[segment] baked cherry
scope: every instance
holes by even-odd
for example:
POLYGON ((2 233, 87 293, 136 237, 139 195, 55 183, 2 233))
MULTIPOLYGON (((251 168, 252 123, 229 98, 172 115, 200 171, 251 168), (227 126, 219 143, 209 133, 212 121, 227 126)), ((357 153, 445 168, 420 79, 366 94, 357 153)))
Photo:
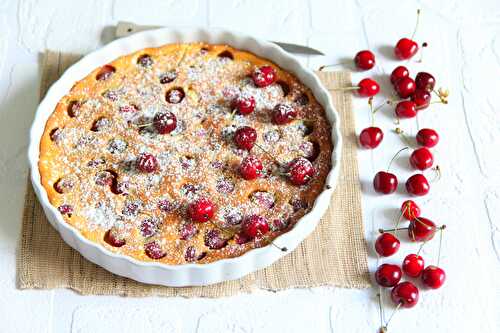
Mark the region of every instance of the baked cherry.
POLYGON ((413 168, 420 170, 424 170, 429 168, 432 167, 434 161, 433 156, 433 155, 429 149, 425 147, 420 147, 422 148, 415 149, 410 156, 410 163, 413 168))
POLYGON ((154 126, 158 132, 158 133, 162 134, 166 134, 170 133, 176 129, 177 125, 177 120, 175 114, 169 111, 165 112, 157 113, 154 118, 153 121, 154 126))
POLYGON ((139 109, 140 108, 136 105, 133 104, 129 105, 124 105, 119 107, 119 111, 123 113, 134 112, 138 111, 139 109))
POLYGON ((376 192, 384 194, 390 194, 396 191, 398 185, 398 181, 396 176, 394 174, 387 172, 383 171, 379 171, 375 176, 373 180, 373 185, 376 192))
POLYGON ((296 118, 297 116, 297 110, 292 106, 288 104, 277 104, 274 108, 273 110, 272 117, 274 123, 280 125, 286 124, 290 122, 296 118))
POLYGON ((372 149, 376 148, 380 144, 383 139, 384 136, 382 130, 378 127, 372 127, 374 126, 363 129, 360 134, 359 139, 361 146, 368 149, 372 149))
POLYGON ((418 111, 416 105, 416 103, 412 101, 405 100, 400 102, 396 105, 395 111, 396 115, 400 118, 412 118, 416 116, 418 111))
POLYGON ((162 74, 159 77, 161 85, 162 84, 166 84, 174 81, 177 77, 177 73, 175 70, 171 70, 162 74))
POLYGON ((238 169, 240 174, 244 179, 248 180, 252 180, 257 178, 261 176, 263 168, 261 161, 256 156, 252 155, 247 155, 242 161, 238 169))
POLYGON ((419 47, 417 43, 413 40, 408 38, 401 38, 397 43, 395 47, 394 52, 395 55, 397 59, 404 60, 409 59, 415 55, 418 51, 419 47))
POLYGON ((159 242, 157 241, 154 241, 147 243, 144 245, 144 249, 147 256, 153 259, 159 259, 163 258, 166 254, 166 253, 162 248, 159 242))
POLYGON ((264 217, 257 215, 252 215, 244 219, 242 226, 243 234, 252 239, 259 236, 265 235, 269 230, 269 226, 268 222, 264 217))
POLYGON ((307 159, 302 157, 298 157, 291 161, 288 165, 288 176, 291 183, 298 186, 307 184, 311 180, 315 173, 315 169, 312 163, 307 159))
POLYGON ((273 67, 269 66, 262 66, 262 67, 255 69, 252 74, 252 78, 254 83, 257 87, 266 87, 270 85, 275 82, 277 76, 276 72, 273 67))
POLYGON ((115 228, 111 228, 105 233, 104 237, 104 241, 114 247, 121 247, 126 244, 126 240, 121 236, 119 234, 115 228))
POLYGON ((377 95, 380 90, 379 84, 376 81, 369 78, 364 78, 366 79, 363 79, 359 82, 357 88, 358 86, 357 92, 359 96, 364 97, 371 97, 377 95))
POLYGON ((109 79, 113 74, 116 70, 115 67, 114 67, 110 65, 104 65, 97 74, 96 76, 96 80, 101 81, 103 81, 109 79))
POLYGON ((61 214, 70 216, 71 218, 71 214, 73 213, 73 206, 68 204, 63 204, 58 207, 58 210, 61 214))
POLYGON ((439 141, 439 136, 437 132, 435 130, 427 128, 423 128, 425 129, 421 129, 417 132, 416 139, 417 143, 425 147, 430 148, 436 146, 439 141))
POLYGON ((433 289, 437 289, 441 287, 444 283, 446 279, 446 275, 444 270, 441 268, 433 265, 429 265, 423 270, 422 275, 422 281, 424 285, 428 287, 433 289))
POLYGON ((411 220, 408 229, 408 234, 409 238, 413 241, 421 242, 423 241, 427 241, 433 238, 436 232, 436 227, 435 223, 428 219, 423 217, 419 217, 411 220))
POLYGON ((183 240, 187 240, 191 238, 195 235, 197 234, 198 230, 196 226, 192 223, 187 223, 183 224, 179 231, 180 239, 183 240))
POLYGON ((421 212, 421 210, 419 206, 412 200, 408 200, 404 201, 401 207, 401 211, 403 215, 406 219, 411 220, 420 216, 421 212))
POLYGON ((211 229, 205 234, 204 241, 205 245, 210 249, 220 249, 226 246, 227 244, 227 239, 225 239, 219 230, 215 229, 211 229))
POLYGON ((392 264, 381 264, 377 269, 375 273, 375 279, 378 284, 383 287, 393 287, 398 284, 402 276, 402 272, 399 266, 392 264))
POLYGON ((395 83, 395 89, 399 97, 403 98, 407 98, 411 96, 415 92, 416 88, 416 86, 415 82, 412 78, 408 77, 404 77, 399 80, 395 83))
POLYGON ((239 95, 233 102, 233 108, 237 109, 238 113, 242 115, 246 115, 252 113, 255 109, 256 102, 253 96, 245 96, 239 95))
POLYGON ((409 70, 404 66, 397 66, 392 72, 390 76, 390 80, 393 85, 395 85, 397 81, 398 81, 403 78, 409 77, 409 70))
POLYGON ((416 305, 419 299, 419 291, 417 287, 411 282, 406 281, 398 284, 392 289, 391 294, 391 299, 396 305, 400 305, 405 308, 410 308, 416 305))
POLYGON ((257 133, 255 129, 251 127, 247 126, 243 126, 243 127, 238 128, 235 133, 233 138, 236 146, 241 149, 250 150, 251 150, 255 143, 257 138, 257 133))
POLYGON ((431 95, 428 91, 420 89, 416 89, 411 97, 411 100, 415 103, 418 110, 424 109, 428 107, 431 101, 431 95))
POLYGON ((415 82, 417 87, 417 89, 426 90, 424 91, 432 92, 435 86, 436 81, 435 80, 434 76, 429 73, 425 72, 419 72, 416 76, 415 78, 415 82))
POLYGON ((158 168, 158 162, 156 158, 156 157, 151 154, 147 153, 144 153, 140 154, 136 161, 136 168, 140 171, 146 173, 150 173, 155 172, 158 168))
POLYGON ((355 64, 358 69, 364 70, 368 70, 374 67, 375 65, 375 56, 371 51, 367 50, 364 50, 357 53, 354 59, 355 64))
POLYGON ((142 54, 137 60, 137 64, 143 67, 151 67, 153 64, 153 60, 151 56, 146 54, 142 54))
POLYGON ((402 265, 402 269, 405 274, 411 277, 415 278, 421 275, 421 274, 424 269, 424 260, 421 255, 415 254, 408 254, 404 259, 402 265))
POLYGON ((184 98, 185 97, 185 93, 183 89, 181 88, 173 88, 166 93, 166 101, 172 104, 177 104, 181 102, 184 98))
POLYGON ((430 189, 430 185, 426 177, 422 174, 416 174, 407 179, 406 184, 407 193, 417 196, 422 196, 427 194, 428 193, 430 189))
POLYGON ((375 245, 375 249, 378 254, 383 257, 387 257, 392 255, 395 254, 398 250, 400 246, 400 242, 398 238, 392 234, 387 232, 385 232, 378 236, 376 240, 375 245))
POLYGON ((214 204, 207 198, 199 198, 189 204, 187 212, 189 217, 195 222, 201 223, 206 222, 211 219, 214 215, 216 209, 214 204))

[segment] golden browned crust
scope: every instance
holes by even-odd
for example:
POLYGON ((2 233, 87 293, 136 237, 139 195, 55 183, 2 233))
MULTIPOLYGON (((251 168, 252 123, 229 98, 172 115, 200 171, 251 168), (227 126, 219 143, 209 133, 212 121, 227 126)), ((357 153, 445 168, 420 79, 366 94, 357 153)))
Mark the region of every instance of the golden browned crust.
POLYGON ((140 260, 152 261, 144 252, 144 244, 156 239, 167 254, 158 261, 170 264, 184 264, 187 249, 195 252, 200 264, 240 255, 253 248, 263 246, 280 234, 290 229, 296 221, 308 211, 323 188, 326 176, 329 172, 332 147, 330 129, 323 110, 309 90, 292 75, 269 61, 226 45, 212 45, 194 43, 166 45, 162 47, 146 49, 119 58, 109 64, 116 70, 107 80, 95 80, 103 68, 98 68, 73 86, 70 92, 61 99, 47 122, 40 146, 39 172, 50 201, 55 207, 70 205, 73 213, 63 215, 66 222, 78 229, 84 237, 111 250, 140 260), (297 187, 277 172, 278 168, 269 155, 254 146, 251 153, 261 158, 268 175, 251 181, 244 180, 238 175, 237 167, 247 152, 238 150, 227 137, 240 125, 250 125, 258 131, 257 143, 284 164, 314 148, 319 148, 319 155, 312 161, 317 173, 309 184, 297 187), (216 204, 217 212, 210 222, 193 224, 198 232, 188 240, 181 240, 180 229, 191 223, 185 215, 185 206, 197 196, 207 196, 216 204), (272 231, 265 236, 239 245, 235 236, 241 226, 234 221, 250 214, 261 214, 270 222, 272 231), (146 125, 160 110, 169 110, 177 116, 178 126, 173 133, 162 136, 146 125), (277 103, 291 103, 298 111, 297 119, 288 125, 274 125, 270 120, 270 112, 277 103), (257 88, 248 76, 257 67, 270 64, 277 72, 278 82, 266 88, 257 88), (256 112, 246 116, 231 115, 231 100, 239 93, 252 94, 257 102, 256 112), (134 159, 144 151, 158 157, 160 169, 152 174, 139 173, 134 167, 134 159), (205 242, 207 232, 216 229, 228 243, 222 249, 210 249, 205 242), (181 87, 187 95, 180 104, 168 104, 165 99, 166 92, 175 87, 181 87), (110 228, 127 242, 122 247, 114 247, 104 240, 110 228), (173 70, 178 75, 172 82, 161 84, 159 76, 173 70), (147 67, 137 64, 138 57, 148 54, 154 62, 147 67), (128 183, 128 194, 117 194, 110 187, 128 183), (98 185, 107 175, 105 169, 115 178, 112 186, 98 185), (159 209, 158 202, 167 199, 170 211, 159 209), (99 118, 107 119, 99 122, 99 132, 91 128, 99 118), (120 108, 133 106, 138 110, 124 110, 120 108))

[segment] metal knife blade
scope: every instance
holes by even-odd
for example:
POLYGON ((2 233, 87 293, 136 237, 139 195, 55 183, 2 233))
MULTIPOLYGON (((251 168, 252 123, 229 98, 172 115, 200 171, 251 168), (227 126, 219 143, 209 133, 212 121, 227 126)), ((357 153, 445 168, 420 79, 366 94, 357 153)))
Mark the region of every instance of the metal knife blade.
MULTIPOLYGON (((115 32, 115 37, 118 38, 125 37, 133 34, 142 31, 161 28, 161 26, 142 25, 138 25, 130 22, 124 22, 122 21, 117 24, 115 32)), ((270 41, 279 46, 288 52, 296 54, 311 55, 325 55, 320 51, 310 47, 297 44, 280 42, 274 41, 270 41)))

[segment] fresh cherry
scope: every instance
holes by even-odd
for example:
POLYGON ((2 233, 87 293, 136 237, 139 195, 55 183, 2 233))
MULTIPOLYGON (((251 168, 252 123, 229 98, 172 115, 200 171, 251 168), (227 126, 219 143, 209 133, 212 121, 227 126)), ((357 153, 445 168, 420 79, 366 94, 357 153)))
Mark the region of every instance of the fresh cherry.
POLYGON ((387 172, 383 171, 379 171, 375 176, 373 180, 373 185, 376 192, 384 194, 390 194, 396 191, 398 185, 398 181, 396 176, 394 174, 387 172))
POLYGON ((393 235, 393 234, 385 232, 378 236, 375 243, 375 249, 377 253, 381 256, 386 257, 390 256, 396 253, 398 250, 400 246, 400 242, 398 238, 393 235))
POLYGON ((364 78, 366 79, 363 79, 359 82, 357 88, 358 86, 357 92, 359 96, 364 97, 371 97, 377 95, 380 90, 379 84, 376 81, 369 78, 364 78))
POLYGON ((247 180, 252 180, 258 178, 262 173, 263 167, 261 162, 256 156, 252 155, 247 155, 242 161, 239 167, 239 172, 242 177, 247 180))
POLYGON ((411 240, 418 242, 427 241, 433 238, 436 232, 436 227, 435 223, 428 219, 423 217, 419 217, 411 220, 408 229, 408 235, 411 240))
POLYGON ((251 215, 245 219, 242 225, 242 230, 244 235, 252 239, 258 236, 265 235, 269 230, 269 226, 268 222, 264 217, 257 215, 251 215))
POLYGON ((316 172, 314 167, 312 163, 307 159, 302 157, 298 157, 291 161, 288 165, 288 175, 291 183, 298 186, 307 184, 312 178, 316 172))
POLYGON ((411 282, 406 281, 400 283, 393 288, 391 292, 391 298, 394 303, 398 305, 401 304, 401 306, 406 308, 410 308, 416 305, 419 299, 419 291, 417 287, 411 282))
POLYGON ((421 196, 425 195, 429 192, 430 188, 429 182, 423 174, 416 174, 407 179, 406 184, 407 193, 417 196, 421 196))
POLYGON ((238 113, 242 115, 246 115, 252 113, 255 109, 256 102, 253 96, 245 96, 239 95, 233 102, 233 108, 237 109, 238 113))
POLYGON ((189 204, 187 212, 189 217, 195 222, 201 223, 206 222, 211 219, 214 215, 216 209, 214 204, 207 198, 199 198, 189 204))
POLYGON ((432 95, 428 91, 420 89, 416 89, 411 97, 411 100, 415 103, 418 110, 424 109, 428 107, 430 103, 432 95))
POLYGON ((166 134, 170 133, 175 130, 175 129, 177 125, 177 121, 176 117, 172 112, 168 111, 166 112, 162 112, 155 115, 153 122, 154 126, 158 132, 158 133, 162 134, 166 134))
POLYGON ((158 168, 158 162, 155 156, 152 155, 148 153, 142 153, 144 154, 140 154, 136 161, 136 168, 140 171, 146 173, 150 173, 155 172, 158 168))
POLYGON ((421 212, 421 210, 419 206, 412 200, 408 200, 404 201, 401 207, 401 211, 403 215, 406 219, 411 220, 420 216, 421 212))
POLYGON ((425 128, 419 130, 416 136, 416 139, 417 143, 425 147, 430 148, 436 146, 439 141, 439 136, 438 134, 435 130, 431 129, 425 128))
POLYGON ((393 85, 397 84, 395 83, 397 82, 403 78, 409 77, 409 70, 404 66, 397 66, 392 72, 390 76, 390 80, 393 85))
POLYGON ((446 279, 446 275, 444 270, 441 268, 433 265, 429 265, 423 270, 422 277, 422 281, 424 285, 428 287, 433 289, 437 289, 441 287, 444 283, 446 279))
POLYGON ((269 66, 262 66, 262 67, 255 69, 252 74, 252 78, 254 83, 257 87, 266 87, 272 84, 276 80, 277 76, 276 72, 273 67, 269 66))
POLYGON ((432 92, 435 86, 436 81, 435 80, 434 76, 429 73, 425 72, 419 72, 416 77, 415 80, 417 88, 418 89, 424 90, 430 92, 432 92))
POLYGON ((272 115, 273 121, 276 124, 281 125, 289 123, 297 117, 297 110, 292 106, 288 104, 278 104, 274 107, 272 115))
POLYGON ((410 254, 405 257, 403 262, 402 265, 402 269, 405 274, 411 277, 415 278, 421 275, 421 274, 424 269, 424 260, 421 255, 415 254, 410 254))
POLYGON ((235 144, 238 148, 247 150, 251 150, 255 143, 257 138, 257 133, 255 129, 251 127, 248 126, 244 126, 237 129, 234 135, 234 140, 235 144))
POLYGON ((415 55, 417 53, 419 48, 418 44, 414 41, 408 38, 401 38, 397 43, 395 47, 394 52, 395 55, 397 59, 404 60, 409 59, 415 55))
POLYGON ((410 162, 411 166, 415 168, 415 169, 422 170, 422 171, 431 167, 432 167, 434 161, 433 156, 433 155, 429 149, 425 147, 420 147, 422 148, 415 149, 410 156, 410 162))
POLYGON ((376 148, 380 144, 383 139, 384 135, 382 131, 379 127, 370 127, 363 129, 361 133, 360 134, 359 139, 361 146, 368 149, 372 149, 376 148))
POLYGON ((381 264, 377 269, 375 273, 375 279, 378 284, 383 287, 393 287, 398 284, 402 276, 402 272, 399 266, 392 264, 381 264))
POLYGON ((357 53, 354 59, 355 64, 358 69, 364 70, 368 70, 374 67, 375 65, 375 56, 371 51, 367 50, 364 50, 357 53))
POLYGON ((395 89, 399 97, 403 98, 407 98, 411 96, 415 92, 416 88, 416 86, 415 82, 412 78, 408 77, 404 77, 399 80, 395 83, 395 89))
POLYGON ((416 116, 418 111, 416 107, 416 103, 412 101, 405 100, 400 102, 396 105, 395 111, 396 115, 400 118, 412 118, 416 116))

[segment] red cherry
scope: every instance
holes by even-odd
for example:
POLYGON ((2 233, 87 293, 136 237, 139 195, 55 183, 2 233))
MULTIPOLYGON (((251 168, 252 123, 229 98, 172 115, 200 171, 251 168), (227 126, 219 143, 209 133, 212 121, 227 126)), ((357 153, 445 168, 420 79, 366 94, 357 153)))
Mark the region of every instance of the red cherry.
POLYGON ((359 96, 364 97, 370 97, 374 96, 378 93, 380 89, 379 84, 375 81, 369 78, 365 78, 358 83, 358 88, 357 92, 359 96))
POLYGON ((401 211, 403 215, 406 219, 411 220, 415 218, 420 216, 421 212, 421 210, 419 206, 412 200, 407 200, 405 201, 404 201, 401 207, 401 211))
POLYGON ((392 72, 390 76, 390 80, 393 85, 398 81, 403 78, 409 77, 409 70, 404 66, 397 66, 392 72))
POLYGON ((427 181, 426 177, 422 174, 416 174, 407 179, 406 184, 406 188, 408 193, 416 196, 421 196, 425 195, 429 192, 430 188, 429 182, 427 181))
POLYGON ((163 134, 167 134, 171 132, 176 129, 177 123, 176 117, 172 112, 168 111, 166 112, 162 112, 155 115, 153 122, 154 126, 158 132, 158 133, 163 134))
POLYGON ((355 64, 358 69, 364 70, 368 70, 374 67, 375 65, 375 56, 371 51, 367 50, 364 50, 357 53, 354 59, 355 64))
POLYGON ((439 141, 439 136, 438 134, 435 130, 431 129, 425 128, 419 130, 416 136, 416 141, 421 145, 428 148, 432 148, 432 147, 436 146, 439 141))
POLYGON ((395 83, 395 89, 399 97, 403 98, 407 98, 411 96, 415 91, 416 90, 416 86, 415 82, 412 78, 408 77, 406 77, 399 80, 395 83))
POLYGON ((380 171, 375 176, 373 181, 373 185, 376 192, 384 194, 390 194, 396 191, 398 185, 398 181, 396 176, 393 174, 388 172, 380 171))
POLYGON ((433 289, 437 289, 441 287, 444 283, 446 279, 446 275, 444 270, 443 269, 433 265, 429 265, 423 270, 422 277, 422 281, 424 285, 428 287, 433 289))
POLYGON ((158 162, 156 158, 152 155, 148 153, 144 153, 140 155, 139 156, 136 161, 136 168, 140 171, 146 173, 151 173, 157 170, 158 168, 158 162))
POLYGON ((240 95, 235 99, 233 103, 233 107, 237 109, 238 113, 242 115, 246 115, 251 113, 254 111, 256 103, 254 97, 252 96, 242 96, 240 95))
POLYGON ((432 167, 434 161, 433 159, 433 155, 429 149, 425 147, 415 149, 412 153, 410 157, 410 163, 413 168, 420 170, 424 170, 429 168, 432 167))
POLYGON ((297 117, 297 110, 292 106, 288 104, 277 104, 274 108, 272 117, 275 124, 281 125, 289 123, 297 117))
POLYGON ((172 104, 177 104, 181 102, 184 98, 185 97, 185 93, 183 89, 181 88, 173 88, 166 93, 166 101, 172 104))
POLYGON ((315 173, 315 169, 311 162, 305 158, 299 157, 291 161, 288 165, 288 172, 289 178, 292 184, 300 186, 300 185, 304 185, 311 180, 315 173))
POLYGON ((362 147, 369 149, 373 149, 377 147, 381 142, 382 141, 384 136, 382 131, 380 128, 376 127, 369 127, 364 129, 363 129, 361 133, 360 132, 359 140, 362 147))
POLYGON ((396 304, 401 304, 401 306, 406 308, 410 308, 416 305, 418 301, 419 297, 419 291, 417 287, 411 282, 406 281, 401 283, 400 283, 393 288, 391 292, 391 297, 392 301, 396 304))
POLYGON ((73 206, 68 204, 63 204, 58 207, 58 211, 62 214, 64 215, 68 215, 70 218, 73 211, 73 206))
POLYGON ((375 249, 377 253, 381 256, 386 257, 390 256, 396 253, 398 250, 400 246, 400 242, 398 238, 393 235, 393 234, 385 232, 380 235, 376 240, 375 245, 375 249))
POLYGON ((431 99, 431 95, 428 91, 419 89, 416 89, 412 96, 411 95, 411 100, 414 101, 417 107, 417 110, 425 109, 429 106, 431 99))
POLYGON ((424 269, 424 260, 420 255, 414 254, 410 254, 405 257, 402 265, 402 269, 405 274, 411 277, 415 278, 419 276, 421 276, 420 275, 424 269))
POLYGON ((242 225, 242 230, 245 236, 252 238, 259 236, 265 235, 269 230, 269 225, 267 221, 264 217, 256 215, 251 215, 245 219, 242 225))
POLYGON ((126 244, 126 240, 119 235, 115 228, 111 228, 105 233, 104 237, 104 241, 114 247, 121 247, 126 244))
POLYGON ((409 59, 414 56, 417 52, 419 48, 418 44, 414 41, 410 39, 406 38, 401 38, 397 43, 394 50, 395 57, 401 60, 409 59))
POLYGON ((166 254, 166 253, 162 248, 158 241, 154 241, 147 243, 144 245, 144 249, 147 256, 153 259, 159 259, 163 258, 166 254))
POLYGON ((187 212, 189 217, 195 222, 201 223, 206 222, 214 216, 215 210, 215 205, 207 198, 200 198, 189 204, 187 212))
POLYGON ((252 78, 255 85, 262 88, 271 85, 276 79, 277 75, 275 70, 270 66, 262 66, 262 67, 255 69, 253 73, 252 74, 252 78))
POLYGON ((257 138, 257 133, 255 129, 251 127, 247 126, 244 126, 237 129, 234 135, 234 141, 237 147, 241 149, 250 150, 251 150, 255 143, 257 138))
POLYGON ((247 180, 252 180, 258 178, 262 173, 263 167, 261 162, 257 157, 252 155, 249 155, 243 159, 239 167, 239 172, 242 177, 247 180))
POLYGON ((419 72, 416 77, 415 80, 417 88, 418 89, 424 90, 430 92, 432 92, 434 88, 436 82, 434 76, 433 77, 430 73, 424 72, 419 72))
POLYGON ((110 65, 104 65, 97 74, 96 76, 96 80, 101 81, 107 80, 108 79, 116 72, 116 68, 110 65))
POLYGON ((396 106, 395 111, 396 115, 400 118, 412 118, 416 116, 418 110, 417 110, 415 102, 411 101, 400 101, 396 106))
POLYGON ((408 228, 408 232, 409 238, 413 241, 421 242, 422 241, 427 241, 433 238, 436 232, 436 227, 435 223, 428 219, 423 217, 419 217, 411 220, 408 228))
POLYGON ((383 287, 393 287, 398 284, 402 276, 402 272, 399 266, 392 264, 381 264, 377 269, 375 273, 375 278, 378 284, 383 287))

